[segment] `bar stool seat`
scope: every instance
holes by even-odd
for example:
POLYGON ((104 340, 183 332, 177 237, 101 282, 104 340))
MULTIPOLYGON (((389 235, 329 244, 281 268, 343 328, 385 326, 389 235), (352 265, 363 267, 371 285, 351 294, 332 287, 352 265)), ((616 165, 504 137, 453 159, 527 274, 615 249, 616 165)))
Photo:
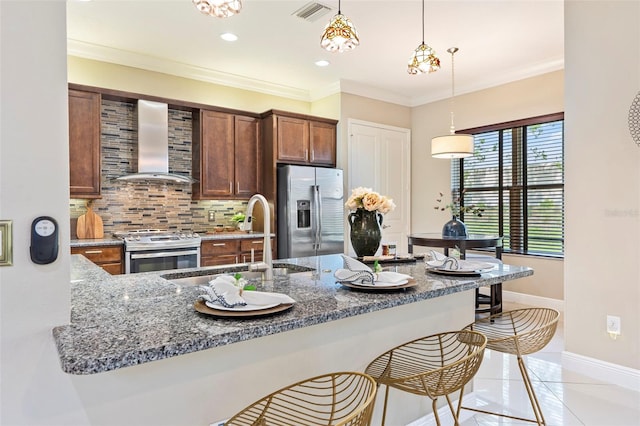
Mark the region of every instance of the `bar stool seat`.
POLYGON ((389 387, 414 394, 429 397, 432 401, 432 407, 437 424, 441 425, 437 412, 437 398, 444 395, 457 425, 460 406, 454 411, 449 394, 462 389, 476 373, 481 363, 487 339, 483 334, 474 331, 464 330, 436 334, 411 341, 398 346, 379 356, 368 365, 364 372, 374 378, 378 385, 386 385, 382 424, 385 425, 389 387))
POLYGON ((486 348, 499 352, 516 355, 519 367, 535 416, 535 420, 512 416, 500 413, 495 413, 468 407, 461 407, 468 410, 526 421, 544 425, 545 420, 522 357, 540 350, 546 346, 555 334, 559 317, 559 312, 553 309, 545 308, 524 308, 505 312, 479 319, 465 329, 481 332, 488 338, 486 348))
POLYGON ((342 426, 369 426, 372 417, 377 387, 375 381, 370 376, 357 372, 336 372, 304 380, 283 388, 264 397, 242 410, 227 421, 224 426, 317 426, 321 425, 342 426))

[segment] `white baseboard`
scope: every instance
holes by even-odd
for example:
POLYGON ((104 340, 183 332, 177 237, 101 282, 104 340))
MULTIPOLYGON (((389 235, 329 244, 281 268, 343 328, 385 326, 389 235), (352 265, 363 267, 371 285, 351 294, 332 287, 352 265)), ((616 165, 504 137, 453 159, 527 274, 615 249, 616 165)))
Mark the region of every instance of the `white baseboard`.
POLYGON ((600 360, 569 352, 563 350, 562 355, 562 366, 567 369, 597 380, 616 385, 638 392, 640 392, 640 370, 634 369, 600 360))
POLYGON ((543 307, 555 309, 562 313, 564 310, 564 300, 555 299, 521 293, 503 290, 502 295, 504 301, 506 301, 530 306, 543 307))

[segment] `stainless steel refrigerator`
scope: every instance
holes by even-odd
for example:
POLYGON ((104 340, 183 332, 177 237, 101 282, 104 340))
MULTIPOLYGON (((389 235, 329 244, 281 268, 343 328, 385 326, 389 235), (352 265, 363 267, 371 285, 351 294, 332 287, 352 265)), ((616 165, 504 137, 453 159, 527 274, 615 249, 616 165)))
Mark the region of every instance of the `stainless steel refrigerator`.
POLYGON ((343 173, 342 169, 287 165, 278 167, 277 180, 278 193, 277 226, 278 258, 301 257, 344 252, 344 226, 343 173))

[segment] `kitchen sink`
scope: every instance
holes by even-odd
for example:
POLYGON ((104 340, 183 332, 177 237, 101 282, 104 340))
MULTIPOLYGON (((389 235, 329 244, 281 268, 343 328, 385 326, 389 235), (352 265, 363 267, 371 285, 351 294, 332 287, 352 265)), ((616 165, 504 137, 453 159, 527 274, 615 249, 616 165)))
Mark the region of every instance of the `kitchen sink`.
MULTIPOLYGON (((191 286, 206 285, 212 280, 221 275, 234 275, 238 273, 248 281, 263 281, 263 273, 260 271, 250 271, 232 267, 227 269, 215 270, 195 271, 188 273, 176 273, 166 274, 161 276, 173 283, 182 286, 191 286)), ((289 274, 303 273, 316 270, 312 268, 297 265, 281 264, 274 264, 273 271, 274 279, 286 278, 289 274)))

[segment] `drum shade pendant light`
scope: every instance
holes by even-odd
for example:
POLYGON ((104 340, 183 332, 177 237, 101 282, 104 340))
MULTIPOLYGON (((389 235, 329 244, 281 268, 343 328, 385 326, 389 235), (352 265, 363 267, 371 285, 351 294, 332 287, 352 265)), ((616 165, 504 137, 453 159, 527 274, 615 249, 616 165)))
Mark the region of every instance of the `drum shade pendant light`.
POLYGON ((336 51, 340 53, 353 49, 359 45, 359 39, 357 31, 349 18, 341 14, 340 1, 339 0, 338 13, 333 17, 325 28, 321 38, 321 47, 331 52, 335 52, 336 51))
POLYGON ((422 43, 416 48, 411 57, 408 64, 408 73, 411 75, 430 73, 440 69, 440 60, 435 55, 435 51, 429 46, 425 44, 424 39, 425 18, 424 5, 424 0, 422 2, 422 43))
POLYGON ((239 13, 242 7, 241 0, 192 0, 197 9, 202 13, 208 15, 221 18, 226 18, 239 13))
POLYGON ((454 113, 453 109, 455 92, 454 79, 454 54, 459 50, 455 46, 447 50, 451 55, 452 94, 450 102, 451 108, 451 115, 450 135, 436 137, 431 140, 431 149, 432 157, 437 158, 451 159, 468 157, 473 155, 474 151, 474 140, 473 135, 465 134, 455 134, 454 113))

